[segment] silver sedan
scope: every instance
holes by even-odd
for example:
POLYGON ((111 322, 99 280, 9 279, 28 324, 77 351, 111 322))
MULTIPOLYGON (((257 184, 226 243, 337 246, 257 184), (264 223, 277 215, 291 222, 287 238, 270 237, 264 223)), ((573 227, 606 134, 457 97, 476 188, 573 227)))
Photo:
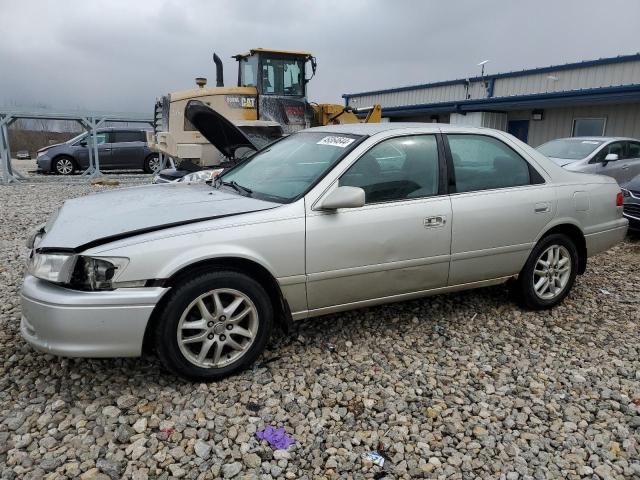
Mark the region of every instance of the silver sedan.
POLYGON ((166 368, 198 382, 218 379, 251 364, 265 347, 276 322, 286 324, 311 317, 373 305, 510 282, 520 304, 531 309, 548 309, 560 303, 586 268, 588 258, 620 242, 627 232, 620 189, 613 178, 569 172, 528 146, 501 131, 443 125, 390 123, 318 127, 291 135, 226 172, 212 184, 166 184, 116 190, 67 201, 29 241, 32 253, 22 292, 22 336, 37 349, 58 355, 96 357, 141 355, 144 346, 154 347, 166 368))
POLYGON ((553 140, 537 147, 537 150, 544 154, 557 164, 570 171, 599 174, 614 177, 621 186, 640 174, 640 141, 632 138, 616 137, 571 137, 553 140))

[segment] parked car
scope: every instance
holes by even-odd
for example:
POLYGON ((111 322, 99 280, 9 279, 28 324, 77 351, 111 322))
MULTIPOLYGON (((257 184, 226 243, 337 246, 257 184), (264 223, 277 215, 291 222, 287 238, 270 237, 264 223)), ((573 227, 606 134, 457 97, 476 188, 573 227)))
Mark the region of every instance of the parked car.
POLYGON ((624 198, 623 215, 629 220, 629 229, 636 233, 640 233, 640 174, 622 186, 622 190, 624 198))
MULTIPOLYGON (((158 154, 150 150, 147 145, 145 130, 132 128, 104 128, 97 131, 98 152, 100 168, 106 170, 125 169, 130 170, 139 169, 151 174, 159 168, 158 154)), ((37 170, 41 173, 53 173, 61 175, 70 175, 77 171, 84 170, 89 167, 89 159, 88 134, 85 132, 63 143, 49 146, 38 150, 37 163, 37 170)))
POLYGON ((16 159, 21 160, 27 160, 31 159, 31 156, 29 151, 25 150, 18 150, 16 154, 16 159))
POLYGON ((536 148, 557 164, 571 171, 607 175, 616 179, 619 184, 625 183, 640 173, 640 140, 620 137, 570 137, 550 141, 536 148))
MULTIPOLYGON (((323 126, 292 134, 225 172, 212 185, 178 183, 127 188, 69 200, 27 241, 32 251, 22 290, 22 335, 33 347, 55 355, 99 357, 140 356, 144 345, 153 344, 164 366, 178 374, 198 381, 216 380, 251 364, 266 346, 275 321, 285 324, 310 317, 435 294, 505 283, 510 279, 522 305, 535 309, 551 308, 564 300, 589 258, 624 239, 628 222, 622 215, 622 193, 613 178, 566 171, 515 138, 498 130, 426 124, 378 123, 323 126)), ((207 119, 200 101, 187 104, 186 117, 207 137, 207 119)))

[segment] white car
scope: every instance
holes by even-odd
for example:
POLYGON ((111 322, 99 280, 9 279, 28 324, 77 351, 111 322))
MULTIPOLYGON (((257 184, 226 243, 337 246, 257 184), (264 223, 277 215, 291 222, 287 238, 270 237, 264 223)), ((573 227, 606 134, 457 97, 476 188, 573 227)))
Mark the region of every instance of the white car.
MULTIPOLYGON (((620 242, 626 234, 628 222, 622 215, 622 191, 611 177, 567 172, 527 145, 502 131, 445 125, 386 123, 318 127, 297 133, 275 143, 227 171, 211 184, 174 183, 115 190, 67 201, 29 241, 32 252, 22 291, 22 336, 37 349, 59 355, 96 357, 141 355, 144 345, 154 345, 163 364, 177 374, 200 381, 218 379, 252 363, 265 347, 275 322, 289 323, 334 312, 460 290, 504 283, 511 279, 523 306, 536 309, 554 307, 569 293, 577 274, 585 272, 587 258, 620 242)), ((206 131, 206 106, 188 119, 201 131, 206 131)))
POLYGON ((571 171, 598 174, 610 176, 616 179, 620 186, 640 174, 640 140, 621 137, 570 137, 553 140, 537 147, 537 150, 548 157, 557 164, 571 171))

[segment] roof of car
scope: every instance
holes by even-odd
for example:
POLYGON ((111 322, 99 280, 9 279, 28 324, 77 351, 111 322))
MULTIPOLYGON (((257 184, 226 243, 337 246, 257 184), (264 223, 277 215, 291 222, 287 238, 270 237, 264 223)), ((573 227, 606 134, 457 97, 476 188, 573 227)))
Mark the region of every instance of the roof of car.
POLYGON ((565 140, 569 139, 573 140, 594 141, 599 141, 603 142, 612 141, 637 141, 639 140, 634 138, 628 137, 623 137, 601 136, 577 136, 575 137, 567 137, 555 139, 556 140, 565 140))
POLYGON ((439 124, 412 122, 385 122, 383 123, 360 123, 333 125, 329 125, 307 129, 307 131, 345 133, 359 135, 373 135, 382 132, 399 129, 414 128, 418 128, 430 130, 437 130, 445 125, 439 124))
POLYGON ((483 127, 456 125, 441 123, 411 122, 384 122, 382 123, 357 123, 351 124, 329 125, 307 129, 306 131, 310 131, 339 133, 359 135, 374 135, 383 132, 405 129, 421 129, 424 133, 451 132, 476 133, 484 131, 496 131, 494 129, 483 127))

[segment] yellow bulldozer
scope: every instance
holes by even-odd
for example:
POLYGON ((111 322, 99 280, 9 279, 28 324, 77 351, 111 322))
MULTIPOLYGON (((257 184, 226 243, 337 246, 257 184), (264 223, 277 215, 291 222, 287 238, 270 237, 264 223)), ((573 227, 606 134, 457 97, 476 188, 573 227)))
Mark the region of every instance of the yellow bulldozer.
POLYGON ((196 87, 189 90, 172 93, 162 97, 155 103, 154 130, 147 135, 149 147, 176 160, 188 160, 192 163, 203 166, 216 165, 224 160, 223 156, 186 118, 185 109, 189 101, 198 100, 216 111, 246 133, 269 132, 265 137, 273 137, 274 129, 285 134, 309 127, 331 124, 364 122, 373 123, 381 121, 381 107, 377 105, 358 111, 336 104, 316 104, 307 102, 307 84, 316 73, 317 63, 315 57, 309 52, 277 50, 257 48, 246 53, 233 56, 238 65, 237 85, 224 87, 222 60, 214 53, 213 58, 216 68, 216 87, 207 87, 207 78, 196 77, 196 87), (367 114, 363 121, 357 114, 367 114))

